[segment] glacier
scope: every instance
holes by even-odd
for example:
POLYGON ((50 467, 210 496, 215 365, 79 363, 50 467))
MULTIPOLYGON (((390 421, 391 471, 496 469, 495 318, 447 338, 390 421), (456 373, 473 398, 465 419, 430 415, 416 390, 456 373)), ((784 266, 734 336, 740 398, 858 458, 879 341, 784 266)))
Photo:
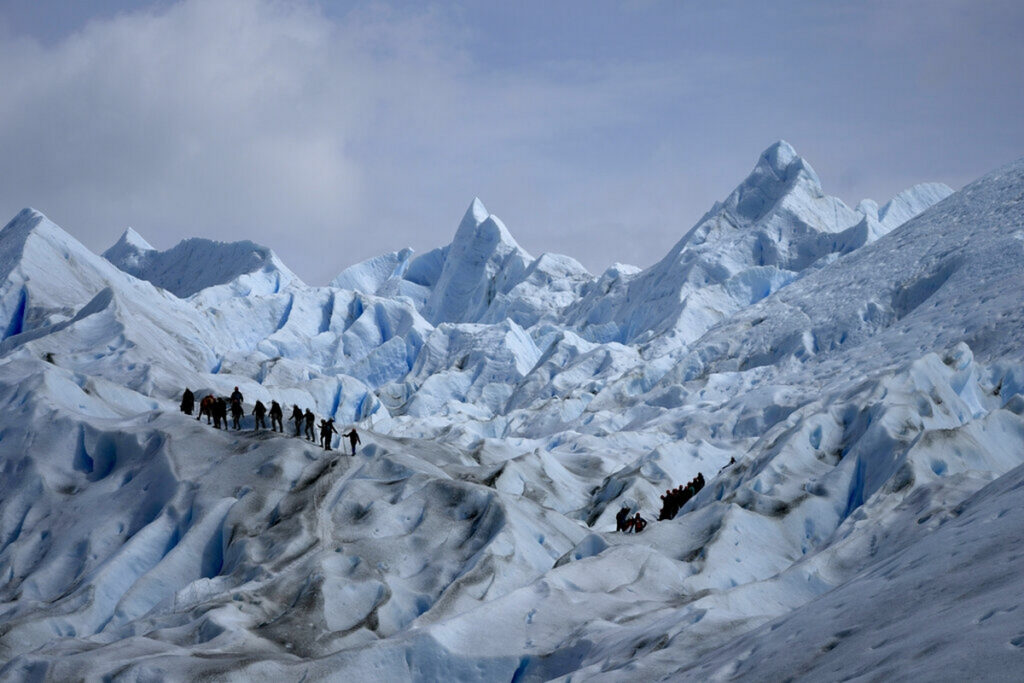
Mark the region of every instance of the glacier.
POLYGON ((100 256, 37 211, 26 208, 0 231, 0 473, 0 680, 94 679, 372 680, 548 680, 1003 679, 1024 664, 1020 559, 1024 429, 1024 159, 994 171, 956 192, 936 182, 913 186, 883 205, 865 199, 853 207, 825 193, 811 165, 782 140, 765 149, 748 176, 647 269, 617 263, 595 276, 568 255, 526 253, 503 222, 474 198, 448 244, 422 254, 404 248, 343 269, 328 286, 308 286, 266 246, 191 238, 161 252, 130 228, 100 256), (329 452, 286 432, 253 431, 254 401, 309 409, 363 435, 354 457, 336 436, 329 452), (246 397, 243 430, 218 430, 177 410, 182 391, 225 396, 237 386, 246 397), (701 472, 708 483, 670 520, 656 521, 662 494, 701 472), (616 533, 615 514, 624 506, 651 521, 643 534, 616 533))

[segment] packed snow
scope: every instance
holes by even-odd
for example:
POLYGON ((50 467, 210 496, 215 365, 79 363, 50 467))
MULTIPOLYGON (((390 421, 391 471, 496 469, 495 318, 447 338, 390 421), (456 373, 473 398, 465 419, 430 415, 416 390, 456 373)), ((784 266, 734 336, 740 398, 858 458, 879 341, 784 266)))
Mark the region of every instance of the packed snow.
POLYGON ((696 223, 658 263, 643 269, 619 263, 594 276, 568 255, 529 255, 478 198, 473 200, 449 244, 419 255, 405 248, 344 268, 326 288, 306 285, 265 246, 191 239, 161 252, 131 228, 100 257, 36 211, 26 208, 0 232, 0 473, 0 680, 90 679, 373 680, 563 680, 1012 679, 1024 665, 1021 511, 1024 469, 1024 159, 954 192, 942 184, 915 185, 882 206, 865 199, 853 207, 825 193, 811 165, 781 140, 762 153, 749 177, 696 223), (185 386, 199 398, 243 393, 242 429, 218 428, 178 409, 185 386), (337 423, 329 452, 299 434, 292 406, 337 423), (670 519, 658 519, 666 490, 688 485, 700 472, 705 482, 670 519), (255 401, 284 408, 284 433, 255 428, 255 401), (641 534, 615 531, 623 508, 649 521, 641 534), (342 434, 354 427, 362 437, 354 456, 342 434))

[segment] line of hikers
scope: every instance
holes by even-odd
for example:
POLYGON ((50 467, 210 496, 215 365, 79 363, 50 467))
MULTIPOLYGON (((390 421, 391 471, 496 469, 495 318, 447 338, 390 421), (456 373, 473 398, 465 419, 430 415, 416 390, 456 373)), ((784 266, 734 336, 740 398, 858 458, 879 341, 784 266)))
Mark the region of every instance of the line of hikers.
POLYGON ((698 492, 704 487, 705 481, 702 473, 698 472, 698 475, 685 486, 679 486, 674 489, 667 490, 661 497, 662 503, 662 507, 658 519, 660 521, 673 519, 681 508, 698 492))
MULTIPOLYGON (((208 423, 219 429, 224 425, 224 429, 228 429, 228 412, 230 408, 233 428, 237 430, 241 430, 241 421, 244 416, 243 396, 237 385, 229 398, 207 395, 199 403, 198 421, 205 415, 208 423)), ((257 400, 251 413, 254 418, 254 431, 258 432, 261 427, 266 429, 265 417, 269 414, 272 431, 283 433, 283 411, 278 401, 272 401, 269 410, 262 401, 257 400)), ((302 436, 303 426, 305 439, 316 442, 316 417, 309 408, 304 411, 294 404, 289 421, 294 422, 296 438, 302 436)), ((327 451, 331 450, 332 435, 340 433, 335 427, 333 418, 319 420, 319 444, 327 451)), ((195 395, 186 387, 181 403, 180 410, 191 417, 195 406, 195 395)), ((340 436, 349 438, 352 454, 355 455, 357 444, 362 442, 354 427, 340 436)))
MULTIPOLYGON (((697 476, 684 487, 680 485, 674 489, 666 490, 665 494, 661 496, 662 506, 658 519, 660 521, 673 519, 681 508, 698 492, 705 486, 705 480, 703 474, 698 472, 697 476)), ((648 524, 638 511, 634 516, 630 516, 631 510, 630 506, 623 506, 616 515, 616 531, 627 533, 631 532, 636 533, 641 533, 648 524)))

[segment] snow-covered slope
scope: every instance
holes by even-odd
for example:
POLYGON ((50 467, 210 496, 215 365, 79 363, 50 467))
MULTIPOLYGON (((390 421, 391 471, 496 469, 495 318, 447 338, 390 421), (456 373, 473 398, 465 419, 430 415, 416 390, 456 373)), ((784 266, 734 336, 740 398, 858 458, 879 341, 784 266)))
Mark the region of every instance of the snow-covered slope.
POLYGON ((191 241, 159 253, 131 230, 100 259, 35 211, 21 212, 0 234, 0 322, 6 331, 0 354, 0 680, 50 679, 425 680, 905 678, 1007 678, 1024 658, 1016 611, 1021 603, 1016 507, 1024 456, 1024 159, 953 193, 941 185, 916 185, 881 208, 866 199, 855 210, 824 194, 808 163, 781 141, 764 153, 749 178, 698 222, 660 262, 645 270, 618 264, 595 278, 569 257, 523 252, 504 225, 475 199, 450 244, 419 256, 406 249, 349 267, 328 287, 307 287, 262 246, 191 241), (247 414, 256 399, 300 406, 359 429, 364 442, 354 457, 325 452, 299 437, 251 429, 221 431, 176 411, 185 385, 201 396, 243 390, 247 414), (663 491, 691 481, 700 471, 708 483, 672 520, 656 521, 663 491), (615 514, 625 505, 652 521, 642 534, 615 533, 615 514))
POLYGON ((65 321, 73 317, 80 307, 111 282, 126 280, 121 272, 90 252, 81 244, 37 211, 25 209, 12 219, 0 233, 0 307, 5 339, 40 326, 65 321))
MULTIPOLYGON (((727 678, 783 679, 796 673, 809 679, 835 679, 844 677, 913 678, 924 680, 1011 680, 1020 668, 1024 638, 1017 613, 1022 601, 1019 582, 1020 547, 1024 540, 1024 467, 1018 467, 948 511, 942 509, 938 521, 928 504, 902 510, 905 526, 932 523, 935 532, 901 540, 888 549, 887 557, 861 572, 840 587, 702 658, 698 663, 677 668, 667 677, 712 680, 727 678), (785 650, 786 657, 772 656, 785 650)), ((640 662, 638 670, 646 670, 646 662, 640 662)))

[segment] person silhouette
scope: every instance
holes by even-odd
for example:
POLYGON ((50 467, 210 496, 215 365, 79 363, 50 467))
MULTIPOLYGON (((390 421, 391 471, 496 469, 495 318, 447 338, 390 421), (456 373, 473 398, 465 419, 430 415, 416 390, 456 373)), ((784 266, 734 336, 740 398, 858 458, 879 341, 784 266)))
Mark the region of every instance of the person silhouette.
POLYGON ((356 445, 362 442, 361 441, 360 438, 354 427, 341 436, 348 437, 350 442, 351 450, 351 455, 354 456, 356 452, 356 445))

